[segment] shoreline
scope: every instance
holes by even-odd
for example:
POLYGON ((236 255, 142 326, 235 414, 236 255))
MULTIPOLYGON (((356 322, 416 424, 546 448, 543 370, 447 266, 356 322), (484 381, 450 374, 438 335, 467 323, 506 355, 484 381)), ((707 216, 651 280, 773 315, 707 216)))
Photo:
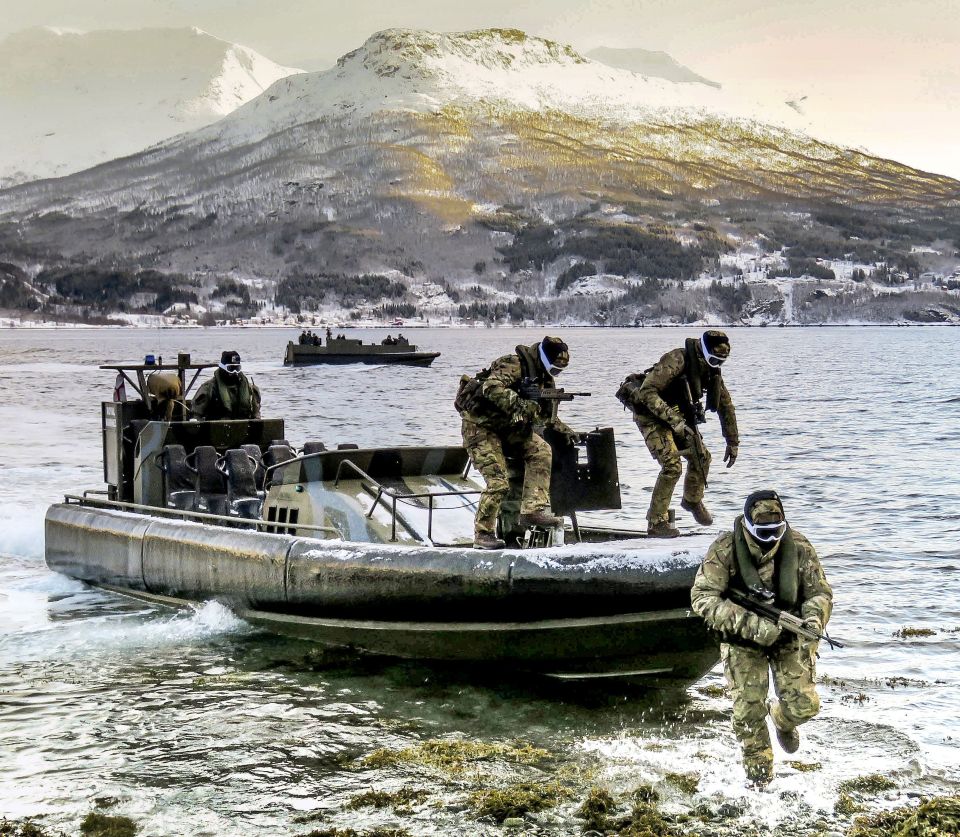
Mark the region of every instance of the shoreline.
MULTIPOLYGON (((607 325, 591 323, 497 323, 493 324, 411 323, 400 326, 391 324, 363 323, 336 326, 339 331, 373 330, 417 330, 434 329, 471 331, 475 330, 544 328, 551 329, 599 329, 620 330, 721 328, 725 329, 834 328, 945 328, 960 326, 960 322, 902 322, 845 322, 799 323, 766 322, 757 324, 749 323, 702 322, 682 323, 652 323, 640 326, 620 325, 607 325)), ((209 326, 178 324, 98 324, 63 322, 51 322, 33 323, 4 318, 0 318, 0 334, 4 331, 124 330, 159 330, 208 331, 232 329, 299 330, 318 328, 322 326, 309 324, 244 323, 209 326)))

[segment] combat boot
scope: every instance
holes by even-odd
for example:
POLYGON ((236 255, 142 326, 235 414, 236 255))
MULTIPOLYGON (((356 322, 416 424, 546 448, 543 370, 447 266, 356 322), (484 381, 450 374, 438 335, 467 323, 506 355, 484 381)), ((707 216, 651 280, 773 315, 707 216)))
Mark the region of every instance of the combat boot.
POLYGON ((760 763, 755 763, 746 765, 745 770, 747 778, 749 784, 758 789, 764 789, 773 779, 772 766, 765 762, 760 763))
POLYGON ((533 512, 520 514, 518 521, 519 527, 527 527, 534 526, 548 528, 554 528, 558 526, 562 523, 562 518, 552 515, 547 509, 540 509, 533 512))
POLYGON ((800 737, 797 728, 788 724, 784 717, 778 700, 770 698, 767 702, 769 714, 774 725, 777 739, 785 753, 790 754, 796 753, 800 745, 800 737))
POLYGON ((475 534, 474 545, 474 549, 495 550, 504 549, 506 545, 505 541, 497 537, 493 534, 483 533, 475 534))
POLYGON ((682 498, 681 503, 681 508, 691 513, 698 524, 708 526, 713 523, 713 517, 702 501, 693 502, 682 498))
POLYGON ((647 536, 651 538, 675 538, 680 536, 679 530, 670 525, 669 521, 665 520, 654 523, 648 523, 647 532, 647 536))

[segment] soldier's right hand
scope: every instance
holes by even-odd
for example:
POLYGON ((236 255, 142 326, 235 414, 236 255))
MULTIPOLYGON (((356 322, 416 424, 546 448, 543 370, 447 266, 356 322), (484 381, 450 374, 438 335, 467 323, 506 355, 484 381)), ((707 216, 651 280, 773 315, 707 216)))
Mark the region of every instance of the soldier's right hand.
POLYGON ((764 619, 754 614, 750 614, 750 618, 745 628, 745 633, 749 639, 764 647, 768 647, 778 640, 781 634, 781 628, 776 624, 766 619, 764 619))
POLYGON ((526 423, 534 420, 539 416, 540 410, 538 403, 527 399, 520 399, 518 402, 515 415, 515 421, 518 423, 526 423))

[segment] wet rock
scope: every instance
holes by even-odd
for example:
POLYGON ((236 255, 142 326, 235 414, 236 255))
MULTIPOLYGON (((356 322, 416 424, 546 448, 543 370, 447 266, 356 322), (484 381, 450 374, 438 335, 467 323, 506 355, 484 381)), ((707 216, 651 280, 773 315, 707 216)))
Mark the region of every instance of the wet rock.
POLYGON ((64 832, 47 830, 33 818, 29 817, 15 820, 9 820, 5 818, 0 819, 0 837, 65 837, 64 832))
POLYGON ((83 837, 133 837, 136 833, 137 827, 134 821, 128 817, 122 816, 110 816, 95 812, 89 812, 80 824, 80 831, 83 837))

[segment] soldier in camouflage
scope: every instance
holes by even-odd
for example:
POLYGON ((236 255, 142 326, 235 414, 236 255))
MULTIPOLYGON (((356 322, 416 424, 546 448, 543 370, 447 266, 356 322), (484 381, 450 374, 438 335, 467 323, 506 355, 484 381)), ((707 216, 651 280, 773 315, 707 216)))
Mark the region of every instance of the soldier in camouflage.
POLYGON ((202 420, 247 419, 260 419, 261 395, 256 385, 241 372, 241 357, 236 351, 224 351, 217 369, 212 378, 204 382, 198 389, 191 406, 193 417, 202 420))
POLYGON ((721 656, 733 702, 733 728, 741 745, 746 774, 751 782, 763 786, 773 778, 773 755, 765 716, 770 715, 780 746, 788 753, 796 752, 800 743, 797 727, 815 716, 820 709, 815 684, 816 642, 809 643, 727 599, 726 592, 733 587, 745 592, 762 588, 774 594, 777 607, 802 618, 805 626, 822 635, 832 609, 832 593, 815 550, 804 536, 787 525, 781 500, 775 491, 757 491, 746 499, 743 516, 736 518, 732 532, 725 532, 714 541, 697 573, 691 593, 692 607, 721 638, 721 656), (776 698, 768 700, 770 671, 776 698))
POLYGON ((698 339, 688 339, 684 348, 672 349, 644 374, 643 381, 628 397, 635 421, 653 458, 660 464, 661 469, 654 487, 647 515, 648 535, 655 537, 678 537, 679 531, 669 523, 669 508, 674 489, 682 473, 681 456, 688 461, 681 507, 691 512, 700 525, 710 525, 713 520, 703 501, 711 458, 695 427, 696 421, 703 421, 700 400, 705 392, 707 409, 717 413, 726 445, 724 461, 731 468, 738 456, 739 439, 734 405, 722 378, 720 368, 730 354, 730 344, 725 332, 710 329, 698 339))
MULTIPOLYGON (((501 549, 506 543, 497 536, 496 529, 502 503, 510 489, 507 456, 514 457, 523 462, 523 485, 520 506, 520 526, 557 526, 561 520, 549 512, 552 450, 538 431, 548 419, 548 412, 536 398, 537 389, 555 387, 554 376, 567 367, 569 360, 568 347, 560 338, 547 337, 531 346, 517 346, 515 353, 498 358, 490 367, 473 377, 463 375, 455 404, 462 417, 462 436, 464 445, 485 482, 485 489, 479 499, 475 522, 474 547, 482 549, 501 549)), ((572 431, 561 422, 555 420, 551 425, 562 434, 572 435, 572 431)))

